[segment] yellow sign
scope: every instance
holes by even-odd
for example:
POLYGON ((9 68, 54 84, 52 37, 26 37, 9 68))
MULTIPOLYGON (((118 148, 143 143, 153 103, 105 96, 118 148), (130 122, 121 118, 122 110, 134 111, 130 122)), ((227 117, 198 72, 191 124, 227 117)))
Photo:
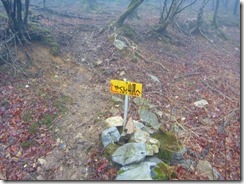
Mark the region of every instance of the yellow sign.
POLYGON ((111 80, 110 85, 110 92, 112 93, 128 95, 133 96, 141 97, 142 95, 142 84, 138 83, 124 81, 116 80, 111 80))

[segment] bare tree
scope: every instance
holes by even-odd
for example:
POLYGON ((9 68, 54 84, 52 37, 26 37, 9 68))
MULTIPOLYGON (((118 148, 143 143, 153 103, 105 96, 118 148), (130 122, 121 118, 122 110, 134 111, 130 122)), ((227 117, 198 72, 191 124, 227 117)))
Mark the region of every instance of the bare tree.
POLYGON ((172 23, 173 20, 175 16, 187 8, 193 5, 198 0, 194 0, 187 4, 183 6, 183 4, 187 1, 185 0, 171 0, 169 3, 168 0, 164 0, 164 4, 160 19, 158 24, 154 27, 154 31, 155 31, 161 34, 165 34, 166 32, 166 30, 169 24, 172 23))
POLYGON ((215 28, 218 28, 217 17, 218 16, 219 4, 220 1, 218 0, 216 0, 216 2, 214 14, 212 24, 215 28))
POLYGON ((19 39, 19 41, 21 40, 25 40, 26 27, 28 22, 29 6, 29 0, 25 0, 24 17, 22 17, 22 4, 21 0, 1 0, 8 17, 8 29, 13 33, 16 38, 16 35, 19 39))
POLYGON ((204 22, 203 17, 204 9, 207 4, 209 1, 210 0, 203 0, 202 3, 202 4, 198 12, 196 26, 190 31, 191 35, 193 33, 201 33, 201 28, 204 22))
POLYGON ((116 23, 117 28, 118 27, 121 27, 123 24, 126 18, 131 15, 138 6, 142 4, 144 0, 132 0, 129 5, 127 9, 119 18, 116 23))

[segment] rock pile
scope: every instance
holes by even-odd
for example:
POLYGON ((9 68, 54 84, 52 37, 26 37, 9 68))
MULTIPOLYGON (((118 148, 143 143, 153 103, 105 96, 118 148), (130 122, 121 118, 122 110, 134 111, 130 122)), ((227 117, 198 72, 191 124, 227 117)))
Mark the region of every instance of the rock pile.
MULTIPOLYGON (((183 147, 176 142, 172 144, 176 139, 172 134, 166 133, 168 135, 164 135, 165 133, 160 130, 160 126, 154 126, 154 129, 147 126, 143 123, 138 121, 133 120, 130 118, 127 124, 127 135, 122 137, 119 129, 121 129, 123 125, 123 121, 122 117, 117 116, 108 118, 105 122, 108 127, 102 133, 102 143, 105 148, 105 152, 109 155, 114 162, 122 166, 115 180, 141 180, 164 179, 166 180, 172 177, 173 173, 173 169, 167 164, 160 159, 166 159, 164 160, 169 163, 173 159, 178 157, 175 155, 183 154, 181 152, 183 147), (169 142, 168 148, 173 154, 169 153, 165 150, 169 142), (163 136, 159 137, 161 133, 163 136)), ((158 122, 154 122, 150 125, 156 125, 158 122)), ((156 116, 151 116, 153 120, 156 116)), ((152 120, 148 118, 148 123, 152 120)))
MULTIPOLYGON (((154 105, 151 104, 146 100, 142 98, 135 98, 133 102, 139 107, 138 112, 140 119, 139 121, 134 120, 130 117, 127 122, 125 128, 126 134, 122 134, 123 120, 122 116, 114 116, 104 120, 107 127, 102 133, 102 142, 105 149, 105 154, 110 157, 112 161, 122 166, 121 167, 115 180, 167 180, 172 178, 175 176, 173 164, 180 164, 185 169, 196 170, 204 174, 211 180, 219 179, 218 172, 214 170, 208 161, 202 161, 197 164, 197 163, 189 159, 185 160, 183 156, 187 151, 187 150, 177 139, 173 132, 177 132, 181 131, 179 127, 172 127, 172 131, 166 131, 160 123, 157 116, 167 116, 171 121, 176 121, 175 117, 157 110, 154 105), (154 111, 149 111, 154 107, 154 111), (206 170, 208 171, 206 175, 206 170)), ((118 98, 111 98, 117 104, 123 101, 118 98)))

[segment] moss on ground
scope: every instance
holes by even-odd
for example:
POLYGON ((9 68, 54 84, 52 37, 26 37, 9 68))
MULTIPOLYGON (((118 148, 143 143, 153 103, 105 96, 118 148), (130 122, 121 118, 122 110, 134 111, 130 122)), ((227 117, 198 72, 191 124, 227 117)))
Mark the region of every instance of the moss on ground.
POLYGON ((174 153, 178 152, 179 151, 183 148, 182 144, 179 143, 175 135, 169 132, 162 132, 160 129, 159 131, 153 134, 152 135, 153 138, 157 139, 160 143, 159 153, 156 154, 160 159, 167 163, 168 163, 172 160, 174 153))
POLYGON ((157 176, 153 177, 153 179, 158 180, 168 180, 175 176, 174 171, 174 167, 172 167, 163 162, 159 163, 158 163, 156 167, 153 169, 156 175, 157 176))

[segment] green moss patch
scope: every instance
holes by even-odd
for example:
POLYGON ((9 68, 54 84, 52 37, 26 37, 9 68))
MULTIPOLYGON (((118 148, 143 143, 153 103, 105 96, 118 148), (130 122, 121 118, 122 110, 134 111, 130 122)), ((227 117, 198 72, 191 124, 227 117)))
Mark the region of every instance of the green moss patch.
POLYGON ((168 180, 172 178, 172 176, 173 178, 175 174, 174 173, 174 167, 168 166, 166 163, 162 162, 160 163, 158 163, 156 167, 153 169, 156 175, 157 176, 153 177, 153 179, 158 180, 168 180))
POLYGON ((156 154, 158 157, 159 158, 165 162, 168 163, 172 160, 174 153, 179 152, 183 147, 178 141, 175 135, 169 132, 162 132, 160 129, 159 131, 153 134, 152 135, 153 138, 157 139, 160 143, 159 153, 156 154))

